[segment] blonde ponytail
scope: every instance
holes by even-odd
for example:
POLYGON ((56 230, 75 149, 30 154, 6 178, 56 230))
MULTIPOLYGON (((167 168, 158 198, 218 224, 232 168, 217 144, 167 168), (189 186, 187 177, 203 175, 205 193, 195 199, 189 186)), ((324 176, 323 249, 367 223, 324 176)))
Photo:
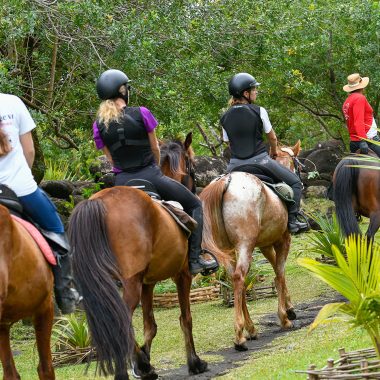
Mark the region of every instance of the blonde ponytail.
POLYGON ((97 115, 99 122, 104 124, 106 128, 108 128, 111 121, 119 122, 122 113, 122 109, 118 108, 114 100, 110 99, 109 99, 102 102, 101 103, 98 110, 97 115))
POLYGON ((7 134, 0 128, 0 157, 3 156, 4 156, 10 152, 12 148, 7 134))

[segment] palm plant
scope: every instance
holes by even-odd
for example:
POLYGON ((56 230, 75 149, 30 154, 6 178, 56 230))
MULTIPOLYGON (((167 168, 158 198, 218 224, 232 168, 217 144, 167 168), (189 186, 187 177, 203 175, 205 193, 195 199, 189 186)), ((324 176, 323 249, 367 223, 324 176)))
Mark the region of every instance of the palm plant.
POLYGON ((318 213, 314 213, 309 215, 320 227, 320 231, 313 231, 313 233, 309 234, 312 245, 313 251, 322 255, 334 258, 332 247, 335 246, 343 253, 345 248, 344 241, 344 237, 340 227, 335 213, 333 213, 331 218, 325 215, 318 213))
POLYGON ((320 311, 310 328, 312 330, 322 323, 331 321, 330 317, 337 315, 339 320, 349 321, 353 326, 365 328, 370 337, 378 355, 380 358, 380 249, 378 245, 374 245, 366 237, 350 235, 345 241, 345 248, 346 258, 340 249, 336 246, 332 245, 331 250, 338 266, 335 266, 321 263, 315 260, 308 258, 302 258, 298 259, 298 263, 312 272, 316 276, 333 288, 346 298, 348 302, 342 302, 327 304, 320 311), (342 318, 343 315, 349 318, 342 318))

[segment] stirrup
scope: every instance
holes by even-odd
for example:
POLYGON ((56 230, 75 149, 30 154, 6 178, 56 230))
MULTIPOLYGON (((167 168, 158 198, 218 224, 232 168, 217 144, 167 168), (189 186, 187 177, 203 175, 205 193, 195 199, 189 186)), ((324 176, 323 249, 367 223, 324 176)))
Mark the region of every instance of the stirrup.
POLYGON ((208 250, 204 249, 202 249, 200 256, 201 256, 205 254, 211 255, 215 262, 215 266, 211 268, 205 269, 199 273, 201 273, 201 275, 206 276, 216 272, 219 268, 219 263, 216 257, 213 253, 208 250))

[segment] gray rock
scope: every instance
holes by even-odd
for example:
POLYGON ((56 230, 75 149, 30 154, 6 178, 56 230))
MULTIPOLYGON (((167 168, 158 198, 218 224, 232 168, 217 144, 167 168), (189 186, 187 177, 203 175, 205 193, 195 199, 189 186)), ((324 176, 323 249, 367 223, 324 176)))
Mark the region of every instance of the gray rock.
POLYGON ((226 174, 227 163, 223 158, 219 158, 204 156, 196 156, 195 159, 195 174, 196 182, 198 187, 204 187, 208 185, 213 179, 222 174, 226 174))

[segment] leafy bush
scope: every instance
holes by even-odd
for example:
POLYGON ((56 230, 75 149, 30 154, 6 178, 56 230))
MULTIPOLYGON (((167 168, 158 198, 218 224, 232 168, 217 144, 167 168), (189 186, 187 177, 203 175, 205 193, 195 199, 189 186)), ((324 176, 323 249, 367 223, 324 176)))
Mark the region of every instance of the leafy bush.
POLYGON ((334 245, 331 246, 331 250, 338 266, 329 265, 321 263, 309 258, 302 258, 298 259, 298 263, 309 270, 317 277, 326 283, 346 298, 348 302, 342 302, 327 304, 322 308, 311 326, 312 329, 325 322, 339 320, 347 321, 356 327, 364 328, 369 335, 372 341, 378 355, 380 358, 380 246, 374 245, 366 237, 350 235, 345 241, 344 248, 344 252, 334 245), (338 316, 339 318, 331 319, 332 316, 338 316), (342 314, 347 318, 342 318, 342 314))

